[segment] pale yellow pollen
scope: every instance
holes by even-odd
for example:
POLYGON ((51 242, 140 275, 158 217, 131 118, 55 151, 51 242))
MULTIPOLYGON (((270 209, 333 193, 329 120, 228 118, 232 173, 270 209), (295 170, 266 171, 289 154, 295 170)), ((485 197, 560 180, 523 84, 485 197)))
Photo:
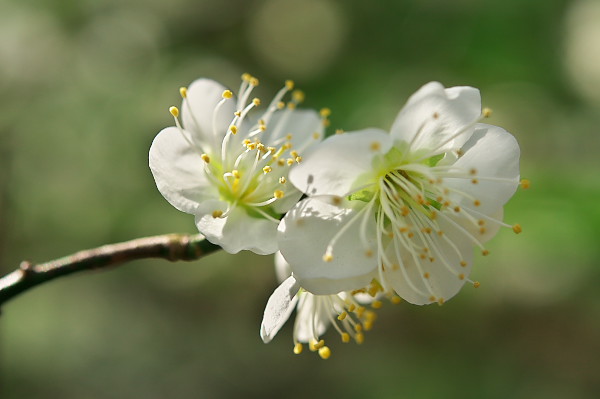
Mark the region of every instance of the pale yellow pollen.
POLYGON ((357 333, 355 337, 355 339, 357 344, 361 344, 364 343, 364 334, 362 333, 357 333))
POLYGON ((518 234, 522 232, 522 228, 520 224, 515 224, 512 228, 515 233, 518 234))
POLYGON ((253 77, 251 77, 249 81, 249 84, 252 86, 258 86, 259 84, 259 80, 257 78, 253 77))
POLYGON ((323 259, 324 262, 329 262, 333 261, 333 255, 329 253, 325 253, 327 254, 324 254, 322 259, 323 259))
POLYGON ((249 82, 252 77, 249 73, 244 73, 241 75, 241 79, 244 81, 249 82))
POLYGON ((281 190, 275 190, 273 196, 274 194, 274 198, 279 199, 283 198, 284 196, 284 192, 281 190))
POLYGON ((293 80, 286 80, 285 82, 285 86, 287 90, 293 90, 294 86, 295 85, 293 80))
POLYGON ((229 99, 230 99, 234 96, 233 95, 232 91, 228 90, 224 90, 222 94, 222 98, 229 99))
POLYGON ((342 129, 336 129, 335 133, 336 135, 343 134, 344 132, 344 130, 342 129))
POLYGON ((330 116, 331 114, 331 109, 327 108, 322 108, 320 111, 320 116, 324 118, 326 118, 330 116))
POLYGON ((337 319, 341 321, 345 319, 347 317, 347 313, 348 312, 344 311, 338 315, 337 319))
POLYGON ((277 162, 279 166, 284 166, 285 164, 285 160, 283 159, 278 159, 277 162))
POLYGON ((241 177, 241 175, 239 171, 237 170, 232 170, 231 174, 235 177, 233 178, 240 179, 241 177))
POLYGON ((315 132, 312 134, 312 138, 316 140, 318 140, 321 136, 319 132, 315 132))
POLYGON ((290 110, 292 110, 296 109, 296 103, 290 102, 287 104, 287 108, 290 110))
POLYGON ((305 95, 303 91, 297 89, 292 92, 292 97, 294 101, 299 102, 303 102, 305 98, 305 95))
POLYGON ((279 101, 277 104, 277 108, 279 109, 283 109, 285 107, 285 103, 283 101, 279 101))
POLYGON ((179 91, 182 98, 186 98, 187 96, 187 88, 185 87, 180 87, 179 91))
POLYGON ((460 264, 461 267, 465 267, 467 266, 467 262, 463 261, 461 261, 460 264))
MULTIPOLYGON (((364 306, 359 306, 356 310, 355 312, 356 314, 359 318, 362 317, 362 316, 366 309, 364 306)), ((356 331, 359 331, 363 328, 359 325, 356 325, 355 327, 356 331)))
POLYGON ((348 333, 344 332, 341 335, 341 339, 343 343, 349 343, 350 341, 350 335, 348 333))
POLYGON ((214 212, 213 210, 212 217, 215 218, 219 218, 223 215, 223 211, 219 210, 215 210, 214 212))
POLYGON ((298 355, 302 353, 303 349, 303 345, 300 343, 296 343, 293 350, 294 354, 298 355))
POLYGON ((235 116, 240 117, 241 115, 241 111, 235 111, 234 114, 235 116))
POLYGON ((235 133, 236 135, 238 130, 237 126, 233 125, 230 128, 231 133, 235 135, 235 133))
POLYGON ((201 159, 206 163, 210 163, 210 159, 209 155, 208 155, 204 153, 201 155, 201 159))
POLYGON ((482 255, 485 256, 489 255, 489 250, 485 249, 482 251, 482 255))
POLYGON ((309 343, 309 349, 314 352, 323 347, 324 347, 324 340, 317 341, 314 339, 312 339, 309 343))
POLYGON ((396 296, 392 296, 390 300, 393 304, 398 304, 402 302, 402 298, 398 296, 394 295, 396 296))
POLYGON ((351 303, 348 307, 348 311, 352 312, 356 309, 356 305, 352 304, 351 303))
POLYGON ((169 111, 173 117, 177 118, 179 115, 179 109, 177 107, 173 106, 172 105, 169 109, 169 111))
POLYGON ((435 296, 430 296, 429 299, 431 302, 435 302, 436 300, 435 296))
POLYGON ((372 329, 373 325, 373 321, 369 320, 368 320, 363 323, 365 332, 366 331, 370 331, 372 329))
POLYGON ((285 184, 287 181, 285 177, 283 176, 282 175, 279 179, 279 183, 281 184, 285 184))
POLYGON ((294 159, 290 158, 289 157, 286 161, 286 162, 289 166, 293 165, 294 161, 294 159))
POLYGON ((290 152, 290 156, 294 158, 298 157, 299 155, 297 151, 294 150, 290 152))
POLYGON ((270 147, 266 147, 266 150, 271 153, 273 153, 277 150, 276 149, 275 147, 268 146, 270 147))
POLYGON ((521 187, 524 189, 529 189, 531 185, 531 184, 530 180, 526 179, 522 179, 520 183, 521 187))
POLYGON ((379 151, 381 149, 381 145, 380 142, 376 141, 375 141, 371 143, 370 146, 371 151, 379 151))
POLYGON ((480 282, 476 281, 474 282, 473 283, 473 287, 475 288, 479 288, 480 286, 480 282))
POLYGON ((438 298, 437 303, 438 301, 438 305, 440 305, 440 306, 444 304, 445 302, 446 301, 442 298, 438 298))
POLYGON ((480 234, 484 234, 486 231, 485 227, 481 227, 479 230, 480 234))
POLYGON ((261 102, 259 98, 254 98, 252 101, 252 102, 254 106, 258 106, 262 103, 261 102))
POLYGON ((482 114, 484 118, 488 118, 491 117, 492 113, 492 109, 486 107, 482 110, 482 114))
POLYGON ((272 171, 272 167, 267 165, 268 166, 263 167, 263 171, 265 175, 266 174, 272 171))
POLYGON ((461 274, 458 275, 458 277, 460 280, 464 280, 465 276, 462 272, 461 274))
POLYGON ((331 350, 326 346, 322 346, 318 351, 319 356, 323 359, 325 360, 329 358, 331 355, 331 350))
POLYGON ((373 301, 371 305, 374 309, 378 309, 382 307, 383 305, 382 301, 376 300, 374 301, 373 301))

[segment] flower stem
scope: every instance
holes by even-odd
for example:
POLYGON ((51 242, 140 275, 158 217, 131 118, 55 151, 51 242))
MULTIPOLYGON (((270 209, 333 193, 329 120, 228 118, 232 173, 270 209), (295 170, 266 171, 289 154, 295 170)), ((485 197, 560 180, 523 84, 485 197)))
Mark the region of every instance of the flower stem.
POLYGON ((151 258, 162 258, 173 262, 178 261, 190 261, 199 259, 220 249, 220 247, 207 241, 202 235, 167 234, 156 236, 141 238, 80 251, 58 259, 38 264, 34 264, 28 261, 22 261, 18 269, 0 278, 0 306, 17 295, 47 281, 73 273, 107 268, 135 260, 151 258))

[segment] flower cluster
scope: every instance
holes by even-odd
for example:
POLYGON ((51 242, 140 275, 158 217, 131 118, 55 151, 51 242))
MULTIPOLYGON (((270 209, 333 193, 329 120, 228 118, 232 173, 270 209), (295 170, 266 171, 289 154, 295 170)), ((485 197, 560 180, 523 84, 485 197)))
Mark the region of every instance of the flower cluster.
POLYGON ((455 295, 466 282, 478 287, 469 277, 475 247, 488 256, 485 244, 503 226, 520 234, 521 226, 503 223, 503 207, 520 185, 529 186, 519 175, 519 147, 513 136, 500 127, 482 123, 492 112, 482 108, 479 91, 471 87, 445 88, 437 82, 428 83, 411 96, 388 132, 373 128, 333 135, 321 141, 329 112, 296 109, 303 96, 295 90, 286 104, 283 100, 294 84, 289 80, 259 117, 249 112, 260 105, 260 99, 248 100, 258 80, 245 74, 236 101, 231 92, 212 80, 200 79, 180 92, 183 98, 181 123, 178 108, 170 108, 177 126, 161 130, 150 149, 150 165, 160 192, 177 209, 195 215, 197 228, 206 238, 232 254, 245 249, 261 254, 275 253, 280 283, 266 305, 261 331, 262 340, 269 343, 296 308, 297 312, 294 328, 294 353, 302 353, 303 343, 326 359, 332 353, 321 337, 330 325, 338 332, 342 341, 362 343, 375 318, 375 312, 384 297, 397 304, 403 299, 413 304, 443 303, 455 295))

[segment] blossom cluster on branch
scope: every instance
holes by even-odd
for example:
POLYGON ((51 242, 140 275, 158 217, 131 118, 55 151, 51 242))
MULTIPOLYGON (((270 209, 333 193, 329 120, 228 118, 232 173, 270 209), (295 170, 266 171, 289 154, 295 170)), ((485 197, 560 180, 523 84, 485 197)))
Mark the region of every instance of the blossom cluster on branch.
POLYGON ((445 303, 467 283, 477 287, 479 283, 469 279, 475 249, 488 256, 485 244, 502 226, 521 233, 521 226, 503 223, 503 207, 520 185, 519 146, 512 135, 500 127, 482 123, 492 112, 482 108, 479 90, 471 87, 444 88, 439 82, 429 82, 412 95, 397 116, 389 132, 374 128, 340 133, 324 138, 330 109, 308 110, 297 108, 305 96, 289 80, 266 106, 251 94, 259 81, 245 73, 237 95, 214 80, 200 79, 180 90, 182 106, 169 108, 176 125, 162 130, 154 139, 149 154, 149 164, 160 192, 176 209, 194 215, 197 228, 210 242, 233 254, 245 249, 263 255, 276 253, 276 267, 281 284, 268 299, 260 332, 263 342, 269 342, 296 309, 293 333, 295 354, 301 353, 305 344, 326 360, 332 352, 321 337, 331 325, 345 342, 363 343, 365 331, 370 330, 383 299, 398 304, 402 299, 413 304, 445 303))

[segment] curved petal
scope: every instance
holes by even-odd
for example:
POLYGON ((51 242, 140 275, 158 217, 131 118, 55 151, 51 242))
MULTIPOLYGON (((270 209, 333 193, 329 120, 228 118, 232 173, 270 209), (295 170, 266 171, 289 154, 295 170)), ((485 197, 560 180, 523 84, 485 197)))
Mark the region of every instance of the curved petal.
POLYGON ((269 299, 265 308, 263 319, 261 324, 260 335, 264 343, 270 342, 287 320, 291 314, 297 302, 297 294, 300 287, 294 277, 290 276, 277 287, 269 299))
MULTIPOLYGON (((466 173, 474 169, 476 174, 465 179, 453 178, 444 179, 445 185, 468 194, 482 203, 475 209, 485 214, 494 214, 510 199, 515 192, 519 184, 519 162, 520 150, 517 142, 512 135, 500 127, 482 124, 477 124, 473 135, 463 148, 464 154, 454 164, 458 170, 462 170, 466 173), (472 183, 472 177, 477 178, 477 184, 472 183)), ((451 200, 472 207, 473 201, 458 194, 451 194, 451 200)))
POLYGON ((384 131, 377 129, 367 129, 359 131, 346 133, 329 137, 304 155, 301 163, 290 170, 289 177, 291 182, 300 190, 310 195, 320 194, 345 196, 354 188, 358 178, 366 173, 372 172, 373 167, 372 163, 375 157, 386 153, 390 150, 392 144, 389 135, 384 131))
POLYGON ((377 264, 375 256, 370 256, 369 249, 374 248, 375 224, 373 216, 363 211, 339 207, 314 198, 309 198, 302 201, 289 211, 279 225, 278 243, 280 251, 291 267, 293 274, 304 288, 314 294, 336 294, 342 291, 360 288, 371 282, 371 275, 377 264), (323 258, 328 246, 333 243, 332 260, 327 262, 323 258), (360 230, 364 224, 365 243, 361 238, 360 230))
POLYGON ((446 89, 438 82, 430 82, 422 87, 414 94, 410 98, 398 115, 391 129, 391 135, 395 141, 412 142, 410 149, 414 152, 416 150, 427 150, 442 153, 454 149, 458 149, 468 140, 473 130, 472 125, 481 117, 481 100, 479 90, 471 87, 454 87, 446 89))
POLYGON ((417 256, 413 256, 407 251, 402 251, 400 255, 401 259, 397 259, 398 252, 394 251, 393 244, 388 248, 388 254, 391 258, 396 260, 398 266, 386 267, 385 272, 385 278, 399 296, 411 303, 419 305, 448 300, 456 294, 464 284, 471 270, 473 247, 472 243, 459 231, 453 225, 440 220, 440 229, 445 232, 443 236, 433 235, 429 246, 431 259, 422 259, 417 256), (465 266, 460 265, 463 261, 465 266), (452 240, 450 244, 447 240, 452 240))
POLYGON ((271 120, 267 126, 267 130, 263 133, 261 138, 265 145, 277 147, 285 139, 287 135, 291 135, 291 139, 292 149, 298 151, 303 151, 310 146, 319 142, 323 139, 324 128, 322 120, 318 113, 314 110, 300 109, 291 110, 287 109, 281 111, 275 112, 271 120))
POLYGON ((187 213, 194 214, 198 211, 199 203, 212 198, 218 198, 218 194, 206 177, 204 169, 204 163, 195 149, 188 143, 177 128, 169 127, 161 131, 154 139, 149 152, 149 164, 157 186, 161 193, 169 203, 179 210, 187 213))
POLYGON ((211 213, 215 210, 220 210, 225 211, 227 204, 221 201, 214 201, 207 204, 206 211, 196 216, 196 224, 199 231, 206 236, 207 240, 222 247, 226 252, 234 254, 242 250, 249 250, 260 255, 274 254, 277 250, 277 224, 271 221, 266 219, 249 216, 244 209, 240 207, 236 207, 229 212, 228 216, 219 218, 214 218, 211 213))
POLYGON ((183 101, 181 113, 183 125, 185 129, 197 135, 196 140, 207 145, 212 149, 212 153, 219 153, 223 139, 236 110, 235 98, 228 99, 215 111, 218 103, 223 99, 222 94, 228 88, 213 80, 202 78, 191 83, 187 90, 187 98, 183 101))
POLYGON ((292 273, 291 269, 289 265, 283 256, 282 256, 280 251, 277 251, 274 256, 275 272, 276 272, 277 280, 280 282, 282 282, 288 278, 292 273))

